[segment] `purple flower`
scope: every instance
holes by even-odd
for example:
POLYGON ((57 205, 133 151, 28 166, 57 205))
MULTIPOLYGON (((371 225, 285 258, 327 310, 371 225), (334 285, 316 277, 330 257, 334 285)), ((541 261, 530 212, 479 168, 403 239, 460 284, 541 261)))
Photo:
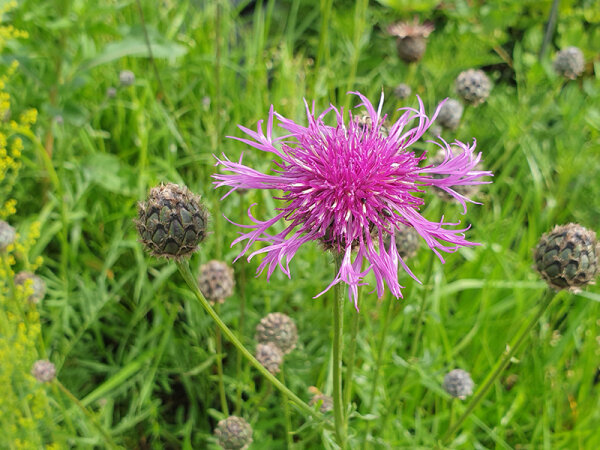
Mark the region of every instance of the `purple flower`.
POLYGON ((388 128, 388 135, 380 132, 386 117, 381 115, 383 94, 377 110, 361 93, 353 92, 361 99, 370 120, 359 120, 351 114, 348 123, 344 122, 343 111, 331 106, 317 116, 305 102, 308 126, 303 126, 276 113, 271 105, 265 134, 260 120, 255 131, 239 126, 251 139, 232 137, 259 150, 272 153, 278 157, 272 174, 264 174, 239 162, 233 162, 224 156, 216 162, 226 172, 213 175, 216 187, 228 186, 232 188, 223 197, 240 188, 282 190, 284 194, 277 198, 285 204, 273 218, 265 221, 257 220, 248 209, 251 225, 236 225, 246 230, 231 245, 245 241, 245 246, 238 257, 247 253, 254 241, 268 242, 267 246, 250 253, 248 260, 259 254, 266 254, 258 269, 259 275, 266 267, 268 279, 277 266, 290 278, 289 263, 301 245, 310 241, 319 241, 342 256, 341 268, 331 283, 319 296, 338 283, 345 282, 357 309, 358 286, 366 284, 364 278, 371 270, 375 277, 378 297, 383 295, 385 282, 395 297, 401 297, 401 287, 398 281, 398 264, 418 282, 397 251, 393 231, 401 224, 413 227, 443 263, 441 252, 453 252, 463 246, 478 245, 465 239, 464 233, 468 228, 454 229, 460 222, 431 222, 418 213, 425 202, 421 196, 427 186, 440 188, 456 199, 466 211, 466 202, 476 203, 452 189, 457 186, 490 183, 479 179, 493 173, 474 170, 481 158, 481 153, 475 154, 475 139, 472 145, 456 142, 449 144, 439 137, 441 143, 433 142, 445 151, 445 159, 437 166, 421 164, 427 154, 418 156, 410 149, 433 123, 443 103, 439 105, 431 120, 425 115, 423 103, 419 97, 419 110, 403 107, 401 117, 388 128), (275 234, 268 234, 269 229, 280 220, 287 220, 285 230, 275 234), (273 137, 274 118, 288 134, 280 137, 273 137), (335 114, 336 126, 325 125, 324 118, 330 113, 335 114))

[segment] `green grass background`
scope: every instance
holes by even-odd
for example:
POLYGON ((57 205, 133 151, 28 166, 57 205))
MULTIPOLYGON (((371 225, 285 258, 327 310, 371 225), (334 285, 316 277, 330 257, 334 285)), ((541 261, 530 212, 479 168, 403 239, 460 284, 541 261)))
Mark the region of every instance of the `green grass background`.
MULTIPOLYGON (((431 448, 437 446, 451 419, 464 410, 464 402, 451 400, 440 386, 445 372, 463 367, 479 385, 523 322, 533 312, 546 286, 532 269, 532 250, 541 234, 557 224, 574 221, 597 231, 600 218, 600 12, 595 1, 561 1, 556 30, 546 54, 538 60, 551 1, 437 1, 259 1, 248 7, 213 1, 142 1, 143 12, 160 82, 148 54, 139 10, 136 1, 24 0, 3 19, 30 36, 7 42, 1 61, 19 60, 20 68, 6 88, 12 95, 14 114, 31 107, 40 111, 35 133, 50 156, 58 181, 53 184, 34 144, 26 140, 20 177, 10 196, 18 200, 17 214, 9 220, 21 230, 35 220, 41 221, 41 235, 29 258, 45 257, 40 273, 49 289, 38 309, 42 320, 43 354, 57 365, 59 379, 84 403, 119 444, 127 448, 216 448, 211 432, 222 415, 217 391, 215 327, 186 287, 173 264, 146 256, 135 233, 136 205, 157 182, 180 182, 202 196, 212 213, 211 234, 191 261, 193 269, 211 259, 233 260, 240 249, 228 246, 238 233, 221 215, 248 224, 245 210, 256 201, 256 217, 269 217, 277 205, 269 192, 254 191, 219 201, 225 190, 213 191, 210 175, 215 171, 213 154, 225 152, 232 161, 243 151, 246 164, 263 171, 272 167, 270 157, 224 136, 240 136, 237 123, 253 128, 273 104, 278 112, 303 121, 303 97, 324 109, 329 103, 350 106, 356 101, 345 92, 358 89, 376 103, 383 88, 386 95, 385 112, 397 118, 396 108, 416 105, 415 93, 421 96, 430 115, 439 101, 454 94, 452 83, 461 70, 483 67, 495 84, 486 104, 467 108, 459 130, 442 134, 445 139, 477 140, 486 168, 494 172, 493 184, 482 186, 481 205, 470 205, 468 213, 429 194, 424 216, 435 221, 441 214, 473 225, 467 236, 483 245, 448 255, 443 266, 425 247, 410 264, 423 286, 403 275, 405 300, 378 299, 365 288, 360 303, 357 363, 351 427, 351 448, 431 448), (415 15, 436 23, 423 61, 411 68, 397 58, 394 39, 384 33, 388 23, 415 15), (553 72, 551 61, 558 49, 577 44, 586 55, 586 72, 579 80, 566 82, 553 72), (373 410, 369 410, 372 375, 386 319, 389 323, 373 410), (414 93, 406 102, 393 98, 393 86, 408 82, 414 93), (119 88, 118 71, 126 69, 136 73, 135 85, 119 88), (110 86, 118 89, 115 99, 105 96, 110 86)), ((451 448, 524 448, 591 449, 600 448, 600 295, 594 286, 582 294, 564 296, 549 309, 503 377, 465 423, 451 448), (519 377, 511 389, 504 380, 511 373, 519 377)), ((241 294, 247 298, 244 342, 253 349, 254 326, 267 312, 285 312, 296 321, 300 336, 298 348, 285 358, 284 378, 293 391, 308 402, 311 384, 330 394, 329 369, 332 295, 312 299, 330 282, 334 270, 331 257, 313 243, 301 249, 291 264, 292 280, 276 272, 269 282, 253 275, 259 260, 235 262, 237 293, 221 307, 221 317, 236 328, 241 294)), ((225 388, 232 410, 238 385, 245 391, 241 414, 254 428, 254 449, 287 448, 282 400, 246 363, 241 377, 236 376, 234 348, 224 342, 225 388)), ((87 418, 58 393, 49 391, 53 429, 38 432, 66 448, 102 448, 104 440, 87 418)), ((331 434, 309 425, 301 414, 291 411, 295 448, 335 448, 331 434)), ((349 324, 356 312, 348 302, 345 321, 349 324)), ((433 149, 423 142, 416 149, 433 149)))

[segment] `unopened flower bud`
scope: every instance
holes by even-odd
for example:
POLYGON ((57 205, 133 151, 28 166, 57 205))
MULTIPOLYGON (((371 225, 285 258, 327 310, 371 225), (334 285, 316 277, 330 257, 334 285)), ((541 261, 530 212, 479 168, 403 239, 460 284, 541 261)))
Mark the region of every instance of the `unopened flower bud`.
POLYGON ((281 364, 283 363, 283 354, 280 348, 273 343, 269 343, 271 342, 265 344, 261 343, 257 344, 255 357, 270 373, 274 375, 279 373, 281 364))
POLYGON ((574 80, 583 73, 585 65, 585 60, 582 52, 578 47, 571 46, 557 53, 553 66, 556 72, 563 77, 574 80))
POLYGON ((491 82, 485 73, 481 70, 470 69, 460 73, 456 80, 456 91, 466 102, 472 105, 477 105, 484 102, 489 96, 491 89, 491 82))
POLYGON ((201 202, 201 198, 185 188, 172 183, 151 188, 147 201, 138 203, 138 217, 136 224, 142 242, 147 250, 154 256, 178 259, 188 257, 198 248, 198 244, 206 238, 206 230, 208 215, 201 202))
POLYGON ((534 252, 535 267, 550 287, 559 290, 563 289, 574 292, 580 291, 582 287, 588 284, 593 284, 598 273, 600 249, 595 233, 578 224, 571 223, 566 225, 556 226, 551 232, 543 234, 534 252))
POLYGON ((469 373, 461 369, 454 369, 447 374, 444 378, 443 387, 445 391, 453 397, 463 400, 473 392, 474 384, 469 373))
POLYGON ((8 246, 14 243, 16 238, 16 232, 14 228, 6 222, 0 219, 0 251, 6 250, 8 246))
POLYGON ((281 313, 270 313, 260 321, 256 328, 256 340, 261 343, 273 343, 285 354, 289 353, 295 348, 298 337, 296 325, 292 319, 286 315, 281 313))
POLYGON ((212 260, 200 267, 200 273, 198 279, 199 288, 204 296, 212 303, 224 303, 225 299, 229 298, 233 293, 235 282, 233 269, 224 262, 215 260, 212 260))
POLYGON ((445 128, 452 130, 456 129, 458 126, 464 109, 462 104, 458 100, 450 98, 444 103, 440 109, 439 113, 437 117, 437 121, 445 128))
POLYGON ((243 450, 247 449, 252 441, 252 427, 243 418, 236 416, 230 416, 225 419, 219 421, 215 430, 214 433, 220 446, 225 450, 243 450))
POLYGON ((29 302, 37 304, 44 297, 46 290, 46 285, 44 281, 38 276, 31 272, 26 271, 22 271, 15 275, 14 280, 14 284, 17 286, 22 286, 26 288, 30 287, 32 291, 28 298, 29 302))
POLYGON ((55 365, 51 362, 47 360, 39 360, 34 363, 32 368, 31 373, 37 381, 42 382, 50 382, 55 378, 56 374, 56 370, 55 365))
POLYGON ((128 70, 122 70, 119 74, 119 81, 121 85, 121 86, 126 87, 133 85, 135 81, 135 75, 132 71, 128 70))

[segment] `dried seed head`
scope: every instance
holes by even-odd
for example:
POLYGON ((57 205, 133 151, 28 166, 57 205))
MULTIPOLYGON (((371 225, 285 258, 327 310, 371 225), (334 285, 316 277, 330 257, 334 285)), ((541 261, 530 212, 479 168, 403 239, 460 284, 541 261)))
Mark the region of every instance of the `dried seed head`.
POLYGON ((135 81, 135 75, 132 71, 128 70, 124 70, 119 73, 119 81, 122 87, 127 87, 133 85, 135 81))
POLYGON ((584 56, 581 50, 576 47, 572 46, 566 48, 563 50, 558 52, 553 63, 553 67, 558 74, 566 78, 574 80, 583 73, 585 64, 584 56))
POLYGON ((247 449, 252 441, 252 428, 243 418, 236 416, 230 416, 218 422, 217 426, 214 431, 216 437, 219 445, 225 450, 243 450, 247 449))
POLYGON ((309 402, 310 406, 316 405, 320 403, 319 409, 321 413, 326 413, 333 410, 333 397, 320 393, 318 393, 313 396, 309 402))
POLYGON ((402 22, 394 24, 388 27, 388 33, 397 37, 397 49, 399 57, 406 62, 415 62, 421 59, 426 49, 427 42, 427 38, 434 29, 433 25, 429 24, 419 24, 417 18, 412 22, 402 22))
POLYGON ((447 393, 456 398, 463 400, 473 392, 474 384, 469 373, 461 369, 454 369, 447 374, 444 378, 443 387, 447 393))
POLYGON ((14 280, 14 284, 17 286, 21 286, 25 289, 31 288, 32 292, 28 297, 29 302, 37 304, 44 297, 46 290, 46 285, 44 281, 38 276, 31 272, 26 271, 22 271, 15 275, 14 280))
POLYGON ((47 360, 39 360, 34 363, 31 372, 38 382, 50 382, 55 378, 56 374, 56 369, 54 364, 47 360))
POLYGON ((405 99, 409 97, 411 95, 412 91, 411 87, 407 84, 401 83, 394 88, 394 95, 399 99, 405 99))
POLYGON ((443 104, 441 108, 437 117, 437 121, 445 128, 452 130, 456 129, 458 126, 464 110, 463 106, 458 100, 450 98, 443 104))
MULTIPOLYGON (((399 256, 403 259, 411 258, 415 256, 420 246, 421 235, 412 227, 400 223, 394 233, 395 237, 395 243, 399 256)), ((390 240, 390 235, 385 234, 384 241, 386 248, 389 248, 390 240)))
POLYGON ((456 91, 466 102, 474 106, 484 102, 489 96, 491 89, 491 82, 485 73, 481 70, 470 69, 460 73, 456 80, 456 91))
POLYGON ((205 239, 208 215, 201 202, 200 197, 195 195, 185 187, 181 187, 172 183, 151 188, 147 201, 138 203, 138 217, 136 224, 142 242, 147 250, 154 256, 178 259, 188 257, 198 248, 198 244, 205 239))
POLYGON ((14 243, 16 238, 16 232, 14 228, 6 222, 0 219, 0 251, 6 250, 8 246, 14 243))
POLYGON ((224 303, 225 299, 229 298, 233 293, 235 282, 233 269, 224 262, 215 260, 212 260, 200 267, 200 273, 198 277, 198 281, 199 287, 203 295, 212 303, 224 303))
POLYGON ((283 354, 280 348, 273 343, 269 342, 267 343, 261 343, 257 344, 255 357, 270 373, 274 375, 279 373, 281 364, 283 363, 283 354))
POLYGON ((256 340, 261 343, 273 343, 285 354, 289 353, 295 348, 298 337, 296 325, 292 319, 286 315, 281 313, 270 313, 260 321, 256 328, 256 340))
POLYGON ((534 259, 536 269, 549 286, 557 290, 565 289, 572 292, 579 292, 582 286, 593 283, 598 273, 600 249, 595 233, 578 224, 571 223, 566 225, 556 226, 551 232, 543 234, 534 252, 534 259))

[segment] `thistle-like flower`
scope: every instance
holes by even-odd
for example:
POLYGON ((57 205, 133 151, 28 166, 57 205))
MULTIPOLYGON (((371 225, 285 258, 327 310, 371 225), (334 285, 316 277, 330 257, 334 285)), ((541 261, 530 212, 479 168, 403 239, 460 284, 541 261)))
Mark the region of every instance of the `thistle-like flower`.
POLYGON ((230 416, 218 422, 216 429, 213 431, 216 437, 219 445, 225 450, 243 450, 247 449, 252 441, 252 435, 253 431, 249 423, 242 418, 237 416, 230 416))
POLYGON ((211 303, 222 303, 233 294, 233 290, 235 285, 234 272, 232 268, 224 262, 216 260, 212 260, 200 267, 200 273, 198 277, 198 284, 201 292, 211 303))
POLYGON ((428 37, 434 29, 433 24, 419 24, 417 17, 411 22, 401 22, 388 26, 388 33, 393 36, 397 36, 397 49, 399 57, 404 61, 409 63, 419 61, 422 57, 426 49, 428 37))
POLYGON ((600 245, 597 240, 594 232, 578 224, 571 223, 566 225, 557 226, 550 232, 543 234, 534 252, 534 258, 536 269, 551 287, 556 290, 568 290, 572 292, 579 292, 583 286, 594 283, 600 268, 600 245))
POLYGON ((388 136, 381 135, 380 130, 386 116, 382 116, 383 94, 377 110, 361 93, 353 93, 359 96, 371 120, 371 125, 361 124, 351 117, 346 124, 341 110, 331 106, 318 115, 306 105, 308 127, 303 126, 274 112, 271 105, 265 136, 261 120, 256 132, 244 127, 239 127, 252 139, 234 138, 262 151, 272 153, 280 159, 274 174, 264 174, 239 162, 232 162, 224 156, 216 162, 227 174, 214 174, 216 187, 227 186, 233 187, 223 198, 240 188, 283 190, 284 204, 273 218, 261 222, 248 211, 252 225, 238 225, 246 231, 231 244, 247 241, 239 257, 247 252, 256 240, 270 244, 249 254, 249 259, 258 254, 267 254, 258 267, 260 273, 267 267, 268 278, 278 266, 290 278, 289 263, 301 245, 311 241, 321 241, 341 257, 340 269, 332 282, 321 294, 339 282, 345 282, 357 308, 357 289, 369 272, 374 272, 379 298, 383 295, 385 282, 394 296, 401 297, 401 287, 398 281, 399 264, 414 277, 396 249, 394 232, 402 224, 412 227, 443 262, 440 251, 453 252, 464 246, 477 245, 466 240, 464 233, 468 228, 454 229, 460 222, 430 221, 418 214, 425 201, 422 196, 428 186, 440 188, 455 198, 466 212, 466 202, 472 201, 453 190, 455 186, 487 183, 479 179, 492 173, 474 170, 482 155, 475 153, 475 140, 471 146, 458 141, 450 144, 443 140, 435 143, 445 151, 445 159, 440 164, 421 167, 420 163, 427 157, 425 152, 418 157, 411 149, 432 124, 439 111, 440 105, 431 119, 425 113, 423 103, 419 98, 420 109, 404 108, 400 118, 390 126, 388 136), (288 134, 281 137, 273 137, 274 118, 288 134), (283 219, 287 220, 285 228, 274 235, 268 230, 283 219), (334 112, 337 123, 332 126, 324 123, 326 115, 334 112), (384 244, 385 235, 390 235, 389 245, 384 244), (363 271, 363 260, 368 263, 363 271))
POLYGON ((469 373, 461 369, 454 369, 445 375, 443 385, 445 391, 453 397, 463 400, 473 392, 474 384, 469 373))

